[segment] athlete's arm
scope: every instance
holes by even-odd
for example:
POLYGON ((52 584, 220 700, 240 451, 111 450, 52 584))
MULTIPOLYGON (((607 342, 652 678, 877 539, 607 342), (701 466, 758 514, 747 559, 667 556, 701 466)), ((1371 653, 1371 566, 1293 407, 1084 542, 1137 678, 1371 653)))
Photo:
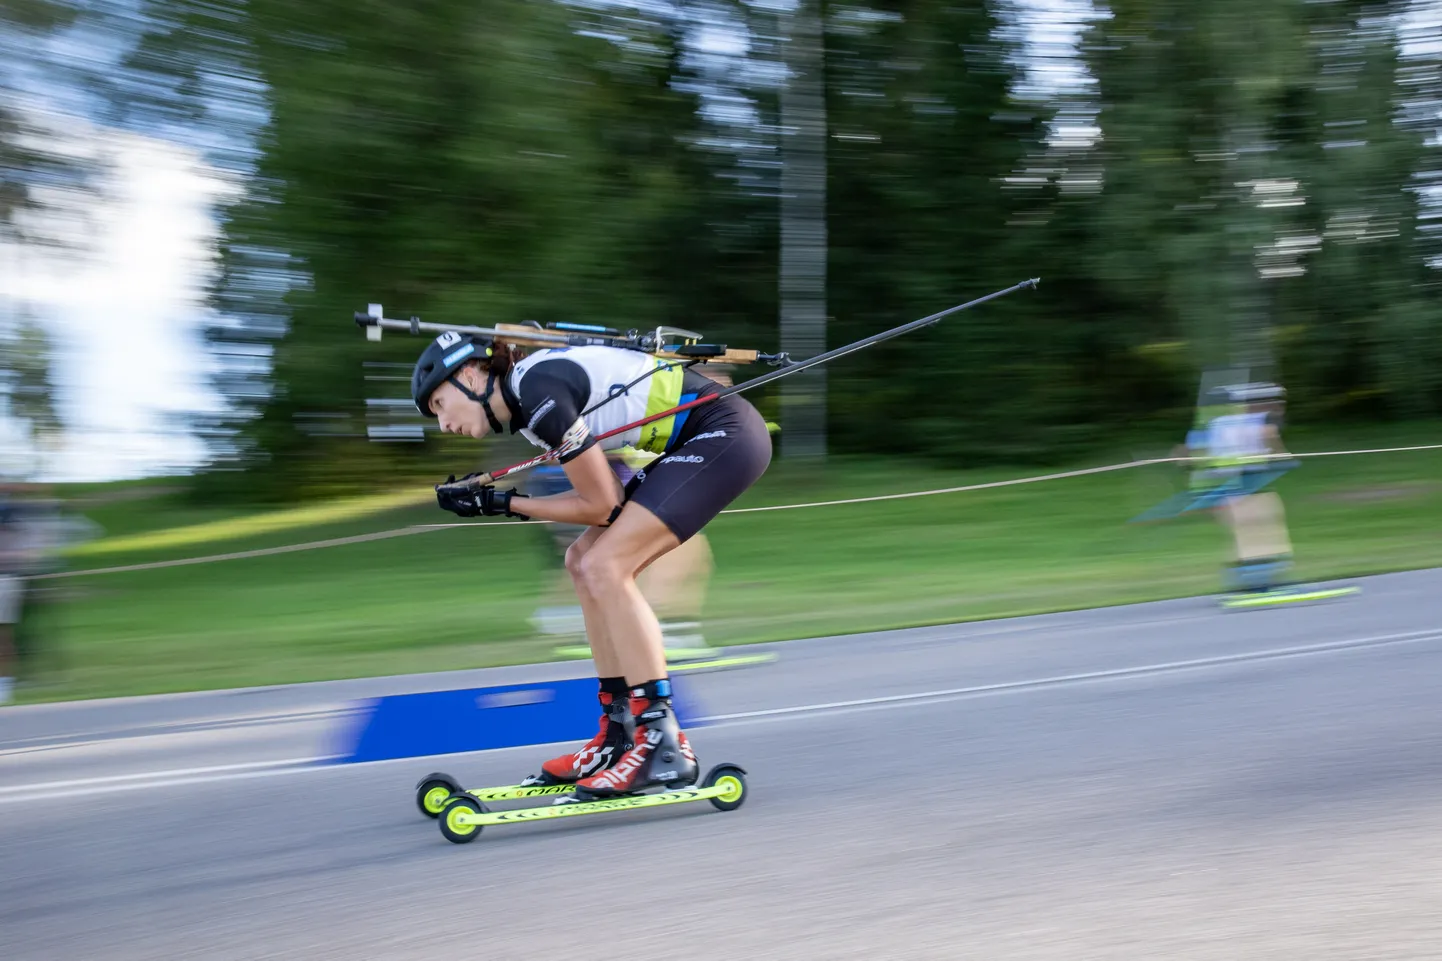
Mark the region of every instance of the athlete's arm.
POLYGON ((512 509, 535 519, 593 526, 608 525, 623 504, 623 488, 600 447, 592 445, 571 459, 564 461, 563 468, 574 489, 563 493, 537 498, 515 498, 512 509))
POLYGON ((527 373, 520 385, 521 407, 529 413, 526 429, 555 452, 573 489, 559 494, 536 498, 515 497, 511 510, 536 519, 592 526, 608 525, 622 504, 623 489, 581 414, 590 390, 589 377, 583 368, 571 360, 557 357, 539 363, 527 373))

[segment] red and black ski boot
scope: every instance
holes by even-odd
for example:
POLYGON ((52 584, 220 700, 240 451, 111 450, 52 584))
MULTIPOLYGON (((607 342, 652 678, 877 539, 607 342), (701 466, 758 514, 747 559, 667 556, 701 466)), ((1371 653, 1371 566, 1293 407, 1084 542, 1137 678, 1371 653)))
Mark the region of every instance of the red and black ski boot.
POLYGON ((572 800, 577 802, 633 794, 655 787, 670 788, 686 787, 696 782, 699 770, 695 755, 679 725, 671 703, 670 680, 662 679, 634 688, 631 693, 630 709, 635 721, 634 744, 612 765, 578 781, 572 800))
POLYGON ((630 733, 631 718, 623 680, 616 679, 613 685, 621 687, 619 692, 608 690, 610 679, 604 679, 597 698, 603 710, 598 732, 588 743, 576 751, 545 761, 540 774, 528 776, 519 786, 542 786, 571 784, 602 771, 619 761, 633 746, 630 733))

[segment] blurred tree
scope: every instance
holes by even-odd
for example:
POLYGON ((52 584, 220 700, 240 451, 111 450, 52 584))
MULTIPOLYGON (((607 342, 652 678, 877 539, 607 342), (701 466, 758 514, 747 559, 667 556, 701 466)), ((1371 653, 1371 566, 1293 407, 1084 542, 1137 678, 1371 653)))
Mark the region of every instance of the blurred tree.
POLYGON ((1403 4, 1382 2, 1190 4, 1171 0, 1115 0, 1110 19, 1093 29, 1087 50, 1101 90, 1101 150, 1106 182, 1090 219, 1089 268, 1136 324, 1137 342, 1184 341, 1195 366, 1234 362, 1289 382, 1301 413, 1335 410, 1347 401, 1384 392, 1377 378, 1385 357, 1398 388, 1410 380, 1413 400, 1426 394, 1425 349, 1411 366, 1396 359, 1422 347, 1417 326, 1422 262, 1414 239, 1417 208, 1410 180, 1420 161, 1421 136, 1397 121, 1396 18, 1403 4))
MULTIPOLYGON (((998 303, 831 367, 827 387, 830 442, 842 451, 886 447, 968 463, 1069 457, 1158 410, 1187 404, 1201 365, 1239 361, 1283 377, 1305 415, 1347 409, 1412 415, 1437 411, 1442 395, 1427 236, 1417 233, 1419 184, 1442 91, 1434 59, 1398 60, 1402 0, 1334 0, 1325 3, 1129 0, 1065 12, 1012 0, 818 2, 825 143, 804 158, 825 163, 827 340, 837 344, 1037 274, 1042 291, 998 303), (1052 39, 1067 16, 1082 43, 1052 39)), ((257 467, 234 486, 271 497, 359 483, 410 459, 410 448, 366 443, 364 362, 409 363, 421 344, 403 337, 370 346, 345 322, 349 311, 378 300, 396 315, 455 321, 584 320, 630 328, 670 322, 766 347, 778 344, 785 49, 774 2, 699 0, 677 5, 425 0, 400 7, 371 0, 141 0, 139 42, 117 89, 126 108, 193 131, 247 187, 225 214, 212 336, 228 413, 204 425, 228 466, 257 467)))
MULTIPOLYGON (((913 0, 903 3, 832 6, 829 14, 828 113, 832 136, 830 167, 831 299, 836 317, 833 341, 847 341, 1049 270, 1029 259, 1007 229, 1011 209, 999 183, 1040 132, 1032 117, 1015 109, 1010 90, 1016 71, 994 36, 1000 23, 988 3, 913 0)), ((958 316, 922 334, 883 345, 831 370, 833 432, 840 447, 870 449, 884 435, 888 446, 962 459, 1022 456, 1048 441, 1028 429, 1057 413, 1046 406, 1065 393, 1037 325, 1057 322, 1017 299, 958 316)))
MULTIPOLYGON (((0 6, 0 237, 15 239, 22 233, 23 214, 42 205, 45 185, 73 181, 78 166, 45 135, 37 108, 22 97, 23 74, 35 65, 33 47, 39 38, 71 24, 78 13, 74 5, 64 0, 15 0, 0 6)), ((34 240, 34 230, 23 232, 34 240)))
MULTIPOLYGON (((823 0, 795 0, 779 17, 786 76, 779 93, 780 148, 779 235, 779 348, 800 359, 827 350, 827 180, 826 51, 823 0)), ((781 386, 781 454, 790 457, 823 458, 827 451, 827 371, 820 367, 787 380, 781 386)))
POLYGON ((698 125, 695 97, 672 86, 679 47, 673 22, 635 12, 502 0, 478 9, 443 0, 412 4, 251 2, 218 17, 215 6, 156 0, 152 16, 167 29, 153 35, 136 62, 184 89, 213 54, 186 44, 200 17, 221 20, 207 36, 232 32, 235 41, 209 47, 245 51, 244 61, 265 84, 267 115, 247 196, 226 213, 215 304, 225 320, 213 330, 213 345, 231 360, 217 386, 240 403, 212 428, 242 465, 271 465, 242 483, 251 492, 282 495, 339 479, 355 485, 396 451, 363 443, 364 361, 412 359, 422 343, 399 338, 378 351, 345 322, 349 311, 375 301, 398 313, 459 322, 583 319, 625 327, 725 319, 730 310, 708 274, 707 165, 685 139, 698 125))
MULTIPOLYGON (((82 120, 56 104, 101 81, 92 60, 67 48, 64 41, 86 12, 81 0, 10 0, 0 6, 0 261, 18 282, 38 263, 57 256, 72 260, 89 254, 89 207, 103 196, 107 163, 82 120)), ((30 473, 41 465, 36 455, 54 448, 61 427, 55 404, 51 370, 51 344, 24 283, 0 283, 0 294, 8 303, 0 318, 0 381, 6 416, 20 422, 21 434, 32 443, 9 467, 18 473, 30 473)))
POLYGON ((1311 245, 1307 283, 1286 302, 1288 376, 1294 377, 1315 416, 1354 414, 1418 415, 1442 410, 1442 342, 1437 333, 1435 269, 1426 265, 1427 251, 1419 234, 1418 176, 1429 162, 1423 138, 1435 138, 1436 117, 1442 103, 1438 88, 1431 89, 1431 118, 1411 116, 1405 102, 1413 97, 1398 54, 1398 28, 1409 4, 1357 1, 1317 6, 1313 11, 1310 45, 1316 67, 1305 125, 1295 125, 1292 151, 1309 155, 1309 197, 1305 234, 1311 245))
POLYGON ((3 375, 8 414, 24 423, 31 438, 42 449, 52 449, 59 437, 60 423, 54 401, 54 388, 51 370, 51 344, 43 328, 31 316, 21 315, 15 328, 0 344, 0 355, 3 359, 0 370, 3 375))

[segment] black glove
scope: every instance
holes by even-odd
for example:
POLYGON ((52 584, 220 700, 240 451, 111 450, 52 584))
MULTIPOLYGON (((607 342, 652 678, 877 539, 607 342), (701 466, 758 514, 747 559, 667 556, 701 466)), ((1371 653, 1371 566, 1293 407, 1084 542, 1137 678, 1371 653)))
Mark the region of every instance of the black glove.
MULTIPOLYGON (((475 502, 476 496, 475 491, 468 489, 452 489, 458 480, 452 473, 444 482, 435 486, 438 506, 461 517, 478 517, 479 511, 475 502)), ((462 483, 477 475, 469 474, 460 479, 462 483)))
MULTIPOLYGON (((436 486, 437 503, 440 508, 453 513, 461 517, 474 517, 480 514, 476 491, 462 489, 458 490, 449 489, 444 484, 436 486)), ((453 478, 445 483, 449 484, 454 482, 453 478)))
POLYGON ((503 516, 525 520, 530 520, 528 516, 512 510, 511 506, 513 498, 524 498, 528 495, 518 494, 516 487, 500 491, 491 485, 485 485, 478 490, 477 499, 481 515, 489 516, 503 516))
POLYGON ((527 520, 529 516, 515 512, 511 508, 512 497, 525 497, 517 493, 515 489, 499 490, 490 485, 467 489, 463 488, 455 489, 448 486, 456 483, 453 475, 444 484, 436 486, 438 506, 461 517, 490 516, 503 516, 527 520))

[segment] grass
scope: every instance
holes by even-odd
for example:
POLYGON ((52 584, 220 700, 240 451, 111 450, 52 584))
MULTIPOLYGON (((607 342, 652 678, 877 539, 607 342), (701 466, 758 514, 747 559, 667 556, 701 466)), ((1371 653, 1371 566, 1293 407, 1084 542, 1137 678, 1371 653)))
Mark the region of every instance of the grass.
MULTIPOLYGON (((429 492, 422 489, 361 496, 290 508, 220 517, 192 523, 107 537, 80 545, 68 552, 70 557, 81 560, 102 557, 200 546, 265 534, 289 534, 298 530, 371 517, 402 507, 415 506, 431 500, 429 492)), ((138 514, 132 509, 128 516, 134 517, 138 514)))
MULTIPOLYGON (((72 596, 58 613, 65 667, 22 693, 24 701, 186 690, 517 663, 547 658, 550 641, 534 637, 526 621, 555 574, 546 527, 501 522, 296 553, 122 574, 81 576, 60 582, 72 596)), ((706 614, 707 638, 720 643, 747 643, 1124 603, 1215 592, 1228 544, 1226 533, 1205 516, 1155 525, 1128 525, 1126 519, 1168 496, 1182 480, 1175 468, 1149 467, 1043 483, 896 501, 722 516, 708 529, 717 563, 706 614)), ((1281 479, 1276 488, 1284 495, 1301 576, 1320 579, 1442 564, 1442 451, 1317 459, 1281 479)), ((304 526, 228 517, 201 542, 191 522, 168 526, 163 496, 152 504, 138 500, 122 535, 99 542, 72 566, 97 566, 239 550, 448 520, 431 507, 310 515, 304 526)), ((780 464, 736 506, 757 506, 974 484, 1039 472, 1026 470, 947 471, 915 465, 840 459, 821 474, 780 464)), ((1388 446, 1431 441, 1415 431, 1345 437, 1350 446, 1388 446)), ((1316 437, 1292 444, 1298 450, 1330 448, 1338 437, 1316 437)))

